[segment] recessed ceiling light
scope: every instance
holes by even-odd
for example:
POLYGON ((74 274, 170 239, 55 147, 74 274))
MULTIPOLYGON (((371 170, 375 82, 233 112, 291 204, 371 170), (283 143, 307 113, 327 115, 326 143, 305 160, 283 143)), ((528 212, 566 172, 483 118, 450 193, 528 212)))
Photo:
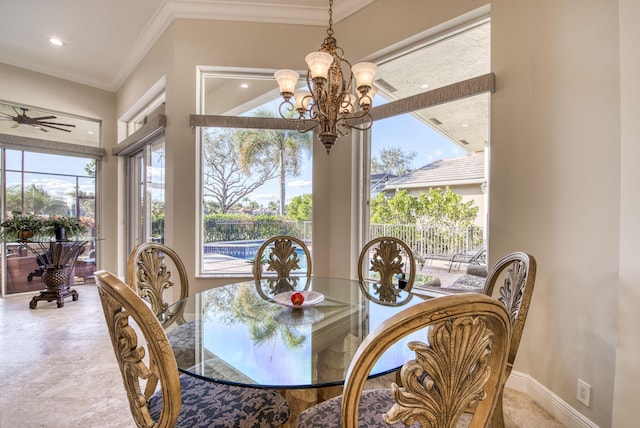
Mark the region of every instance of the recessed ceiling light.
POLYGON ((429 85, 425 83, 426 84, 422 84, 421 87, 423 89, 425 89, 429 87, 429 85))
POLYGON ((55 37, 51 37, 47 40, 52 44, 56 46, 63 46, 64 44, 61 40, 55 37))
POLYGON ((250 86, 246 83, 243 83, 239 86, 244 89, 245 89, 249 87, 250 86))
POLYGON ((461 125, 463 126, 462 127, 466 128, 466 127, 470 126, 466 123, 465 123, 461 125))
POLYGON ((94 134, 93 131, 88 131, 89 136, 90 135, 93 135, 94 134))

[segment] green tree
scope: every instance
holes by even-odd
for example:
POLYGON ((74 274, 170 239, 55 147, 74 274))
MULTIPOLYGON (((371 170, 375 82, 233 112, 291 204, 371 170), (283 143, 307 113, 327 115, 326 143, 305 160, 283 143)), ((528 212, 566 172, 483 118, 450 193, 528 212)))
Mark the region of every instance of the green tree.
POLYGON ((474 201, 462 202, 462 197, 447 187, 446 189, 436 188, 430 188, 428 193, 421 192, 417 197, 409 195, 404 188, 391 197, 386 197, 382 192, 371 202, 371 222, 387 224, 426 224, 444 226, 456 225, 461 226, 469 226, 474 223, 479 209, 474 201))
MULTIPOLYGON (((280 184, 280 215, 285 215, 286 178, 300 175, 303 158, 303 154, 311 154, 311 139, 309 135, 290 130, 259 129, 261 130, 246 130, 242 132, 241 163, 244 172, 248 173, 256 162, 265 162, 277 165, 280 184)), ((270 109, 262 108, 256 111, 256 117, 275 117, 274 113, 270 109)))
POLYGON ((250 158, 245 157, 241 159, 240 153, 243 139, 247 135, 242 131, 225 130, 206 132, 203 147, 203 169, 205 197, 213 199, 214 203, 218 206, 221 213, 227 213, 230 208, 239 203, 249 194, 262 185, 268 180, 275 177, 277 173, 277 166, 268 158, 257 155, 250 158))
POLYGON ((267 206, 267 210, 269 214, 275 215, 278 213, 279 209, 279 203, 275 201, 269 201, 267 206))
POLYGON ((24 195, 20 185, 9 186, 6 191, 6 212, 17 212, 25 214, 44 215, 70 215, 70 210, 65 201, 55 198, 47 192, 42 186, 38 186, 34 184, 30 184, 24 190, 24 195))
POLYGON ((96 175, 96 160, 92 158, 84 167, 84 169, 88 176, 93 177, 97 176, 96 175))
POLYGON ((392 148, 385 148, 381 150, 378 156, 372 156, 371 165, 371 173, 375 174, 382 173, 387 173, 399 176, 412 171, 412 162, 418 154, 414 151, 406 153, 400 148, 394 147, 392 148))
POLYGON ((303 194, 305 195, 297 196, 293 197, 291 201, 287 207, 286 217, 290 219, 297 221, 310 221, 312 214, 312 194, 303 194))

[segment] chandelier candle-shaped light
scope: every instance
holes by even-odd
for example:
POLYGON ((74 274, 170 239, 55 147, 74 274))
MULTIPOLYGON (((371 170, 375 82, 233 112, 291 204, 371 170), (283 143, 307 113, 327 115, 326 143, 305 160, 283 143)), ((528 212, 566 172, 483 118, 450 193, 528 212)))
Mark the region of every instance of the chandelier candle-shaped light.
POLYGON ((300 76, 296 71, 284 69, 276 71, 274 75, 279 85, 281 95, 284 99, 279 108, 280 116, 296 123, 298 132, 307 132, 319 127, 318 137, 329 153, 338 136, 348 135, 350 129, 366 130, 370 128, 372 119, 369 113, 377 89, 372 85, 377 67, 374 63, 366 62, 359 63, 352 66, 344 57, 344 53, 333 36, 332 6, 334 1, 329 1, 329 26, 320 50, 308 54, 305 59, 308 66, 307 83, 308 90, 295 90, 300 76), (354 76, 356 81, 356 93, 351 89, 354 76))

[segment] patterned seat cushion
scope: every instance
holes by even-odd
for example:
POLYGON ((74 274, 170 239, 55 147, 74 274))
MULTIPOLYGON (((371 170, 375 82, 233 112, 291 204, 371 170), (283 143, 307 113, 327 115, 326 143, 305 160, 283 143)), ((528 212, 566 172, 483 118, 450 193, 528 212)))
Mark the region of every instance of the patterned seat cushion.
MULTIPOLYGON (((390 390, 384 389, 364 390, 360 401, 359 416, 359 427, 396 427, 401 428, 406 426, 401 423, 392 425, 388 425, 382 421, 382 414, 389 410, 392 406, 394 402, 390 390)), ((296 422, 296 428, 317 428, 341 425, 341 412, 342 396, 338 396, 309 408, 300 414, 296 422)), ((415 428, 421 425, 415 424, 415 428)))
POLYGON ((482 292, 486 281, 485 277, 474 275, 468 274, 464 274, 458 278, 447 288, 454 290, 462 290, 474 292, 482 292))
MULTIPOLYGON (((176 427, 186 427, 190 428, 199 427, 221 428, 240 427, 278 427, 285 423, 290 415, 290 408, 282 396, 274 391, 270 390, 236 387, 209 382, 187 375, 182 375, 180 379, 182 394, 182 406, 176 427)), ((149 410, 153 419, 157 421, 161 413, 162 403, 161 391, 156 391, 149 400, 149 410)))
POLYGON ((167 336, 174 352, 178 366, 178 367, 183 369, 193 366, 195 363, 195 348, 196 332, 201 329, 201 320, 196 320, 184 323, 167 332, 167 336))

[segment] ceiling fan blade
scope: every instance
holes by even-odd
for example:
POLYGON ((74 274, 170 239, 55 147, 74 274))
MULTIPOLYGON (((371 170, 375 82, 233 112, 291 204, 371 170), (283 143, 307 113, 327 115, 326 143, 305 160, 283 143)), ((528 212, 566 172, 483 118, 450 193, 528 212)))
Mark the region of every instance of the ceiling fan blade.
POLYGON ((49 115, 51 116, 34 117, 31 118, 34 120, 38 120, 36 121, 43 120, 52 119, 56 119, 56 116, 49 115))
POLYGON ((60 123, 45 121, 37 121, 37 123, 47 125, 52 125, 70 127, 74 127, 77 125, 72 124, 68 124, 60 123))
POLYGON ((17 123, 16 123, 12 126, 10 127, 12 128, 16 128, 20 125, 17 123))
POLYGON ((13 120, 13 116, 12 116, 9 114, 4 112, 0 112, 1 115, 3 115, 10 120, 13 120))
POLYGON ((58 126, 54 126, 44 123, 40 123, 37 125, 33 125, 37 127, 46 132, 49 132, 42 127, 46 127, 58 130, 67 132, 71 132, 72 131, 67 129, 56 127, 58 126))

